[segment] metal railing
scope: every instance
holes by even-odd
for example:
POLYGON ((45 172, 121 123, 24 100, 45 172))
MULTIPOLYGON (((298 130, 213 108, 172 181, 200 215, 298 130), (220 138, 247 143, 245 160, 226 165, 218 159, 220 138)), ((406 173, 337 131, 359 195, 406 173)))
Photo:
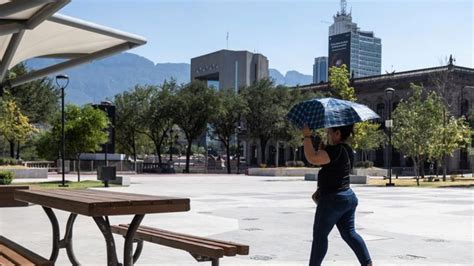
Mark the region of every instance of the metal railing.
POLYGON ((50 171, 56 171, 56 163, 53 161, 25 161, 24 163, 23 161, 23 166, 30 168, 47 168, 49 172, 50 171))

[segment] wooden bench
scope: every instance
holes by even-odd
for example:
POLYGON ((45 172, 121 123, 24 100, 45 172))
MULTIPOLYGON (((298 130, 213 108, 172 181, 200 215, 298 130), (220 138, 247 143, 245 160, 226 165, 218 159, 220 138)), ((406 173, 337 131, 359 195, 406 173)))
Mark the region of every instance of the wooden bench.
POLYGON ((0 207, 19 207, 28 206, 27 202, 18 201, 14 199, 14 194, 16 190, 28 190, 30 186, 12 185, 0 185, 0 207))
MULTIPOLYGON (((225 256, 248 255, 249 253, 249 246, 240 244, 212 239, 189 235, 182 234, 145 226, 140 226, 136 232, 135 239, 139 241, 139 246, 133 260, 137 260, 140 252, 141 252, 141 245, 143 241, 151 242, 157 244, 186 251, 192 255, 198 262, 211 261, 213 266, 219 266, 219 259, 225 256)), ((119 225, 112 226, 112 232, 118 234, 125 236, 130 225, 121 224, 119 225)))
POLYGON ((5 266, 15 266, 19 265, 24 266, 53 266, 54 264, 48 260, 33 252, 2 236, 0 236, 0 265, 5 266))

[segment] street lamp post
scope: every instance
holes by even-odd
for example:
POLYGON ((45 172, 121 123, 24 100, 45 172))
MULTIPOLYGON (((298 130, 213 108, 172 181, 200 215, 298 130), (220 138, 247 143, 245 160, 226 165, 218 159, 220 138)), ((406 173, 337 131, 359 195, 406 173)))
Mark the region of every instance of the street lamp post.
POLYGON ((385 88, 385 93, 386 99, 388 103, 387 118, 389 118, 385 121, 385 125, 388 130, 389 144, 387 148, 388 170, 389 183, 386 183, 386 186, 395 186, 395 185, 392 181, 392 129, 393 125, 392 114, 392 101, 393 95, 395 91, 393 88, 387 88, 386 90, 385 88))
MULTIPOLYGON (((101 174, 101 179, 103 179, 104 183, 104 187, 109 187, 109 178, 111 178, 110 174, 109 176, 111 170, 108 167, 108 147, 110 142, 111 132, 110 133, 111 124, 109 124, 107 128, 107 141, 104 145, 104 157, 105 165, 106 166, 102 167, 101 174)), ((101 102, 101 106, 103 106, 107 117, 109 118, 109 106, 111 106, 114 104, 110 101, 106 100, 106 101, 101 102)))
MULTIPOLYGON (((174 137, 174 142, 172 143, 177 145, 178 144, 179 136, 177 133, 174 137)), ((174 164, 173 161, 171 166, 174 168, 174 164)), ((173 151, 173 147, 172 145, 171 151, 172 153, 173 151)), ((171 152, 170 158, 171 157, 172 160, 172 154, 171 152)), ((178 158, 179 160, 179 155, 178 158)))
MULTIPOLYGON (((110 140, 110 123, 108 129, 108 137, 107 141, 104 146, 104 155, 105 165, 107 168, 108 164, 108 147, 110 140)), ((109 117, 109 111, 108 106, 110 106, 113 104, 112 102, 107 100, 108 101, 103 101, 102 104, 104 107, 107 117, 109 117)))
POLYGON ((58 186, 63 187, 68 187, 65 183, 65 102, 64 100, 65 96, 64 91, 67 86, 69 82, 69 77, 66 75, 62 74, 56 76, 56 83, 61 89, 61 153, 62 175, 62 181, 61 185, 58 186))

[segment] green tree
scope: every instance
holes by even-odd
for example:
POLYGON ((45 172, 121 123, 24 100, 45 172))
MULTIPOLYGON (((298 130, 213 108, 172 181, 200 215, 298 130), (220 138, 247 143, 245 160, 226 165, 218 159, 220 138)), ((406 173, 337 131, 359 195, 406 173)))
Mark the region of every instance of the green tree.
MULTIPOLYGON (((42 78, 22 85, 11 88, 6 88, 7 95, 16 102, 22 113, 29 118, 30 123, 41 127, 46 126, 50 122, 52 115, 58 108, 60 93, 59 89, 55 87, 50 78, 42 78)), ((16 147, 16 157, 20 158, 21 145, 25 146, 26 150, 31 150, 32 146, 29 142, 22 143, 18 141, 14 143, 10 143, 10 153, 14 153, 16 147)), ((8 73, 10 77, 27 74, 29 71, 25 65, 21 63, 12 68, 8 73)))
MULTIPOLYGON (((466 147, 471 143, 472 137, 473 132, 467 120, 463 117, 459 118, 455 118, 454 116, 449 116, 447 120, 446 124, 442 123, 439 124, 433 129, 436 134, 430 142, 429 149, 429 158, 434 161, 443 166, 443 169, 447 168, 444 164, 444 156, 447 155, 452 157, 455 150, 466 147)), ((441 110, 441 114, 443 115, 448 112, 441 110)), ((443 180, 446 181, 444 174, 443 176, 443 180)), ((447 108, 444 105, 443 108, 447 108)))
MULTIPOLYGON (((378 124, 367 121, 364 122, 356 123, 354 127, 354 136, 352 139, 352 145, 355 150, 361 151, 363 160, 366 160, 366 153, 382 145, 386 139, 385 135, 378 124)), ((330 69, 329 82, 330 86, 335 92, 338 97, 342 99, 354 102, 358 100, 354 88, 350 86, 349 73, 345 64, 340 67, 331 67, 330 69)))
POLYGON ((190 83, 185 85, 177 92, 177 96, 174 102, 174 121, 182 130, 187 141, 186 158, 186 166, 185 171, 189 174, 189 166, 192 144, 196 140, 207 130, 207 126, 215 112, 215 107, 218 101, 216 92, 211 88, 209 88, 203 81, 193 81, 190 83))
POLYGON ((51 161, 57 160, 59 158, 60 142, 60 138, 59 140, 55 139, 54 138, 51 131, 41 131, 40 133, 35 136, 35 147, 39 157, 46 160, 51 161))
POLYGON ((347 67, 344 63, 342 66, 338 67, 334 66, 329 69, 329 82, 330 88, 334 90, 337 98, 354 102, 357 101, 356 93, 354 88, 350 86, 349 73, 347 67))
POLYGON ((355 124, 355 133, 352 141, 354 150, 360 150, 362 154, 362 160, 367 161, 367 153, 372 150, 377 149, 386 140, 385 136, 380 129, 380 125, 375 123, 365 122, 355 124))
POLYGON ((178 89, 177 82, 173 80, 170 82, 165 81, 159 88, 154 86, 147 86, 151 91, 148 99, 144 99, 144 112, 141 117, 142 123, 144 126, 142 133, 148 137, 153 142, 160 165, 162 162, 162 151, 166 138, 170 135, 169 133, 173 125, 173 118, 175 95, 178 89))
POLYGON ((394 124, 393 143, 396 148, 405 154, 411 157, 413 161, 417 183, 419 186, 419 178, 418 167, 426 159, 430 157, 432 152, 431 145, 439 136, 439 130, 443 123, 443 105, 438 96, 435 92, 429 92, 425 99, 423 96, 423 87, 411 83, 412 94, 408 99, 401 101, 393 115, 394 124))
MULTIPOLYGON (((278 124, 279 129, 275 135, 276 142, 282 141, 285 147, 293 149, 293 161, 296 162, 296 150, 303 145, 303 137, 301 129, 299 129, 292 124, 286 119, 282 119, 278 124)), ((299 89, 293 90, 286 90, 287 95, 281 95, 281 98, 286 100, 281 102, 282 106, 287 110, 286 113, 296 104, 300 102, 305 101, 317 97, 321 97, 326 96, 322 93, 314 93, 310 91, 303 91, 299 89)))
MULTIPOLYGON (((73 105, 67 105, 65 108, 65 140, 66 152, 65 157, 74 158, 77 162, 78 183, 80 180, 80 157, 82 153, 91 152, 95 152, 101 149, 101 145, 105 144, 108 139, 108 133, 106 130, 108 127, 109 121, 105 113, 101 110, 93 108, 91 105, 87 105, 80 107, 73 105)), ((61 139, 61 115, 58 113, 55 118, 53 123, 52 134, 53 143, 60 143, 61 139)), ((58 146, 50 148, 53 149, 58 146)))
POLYGON ((227 160, 226 164, 227 166, 227 173, 231 174, 230 155, 231 149, 230 149, 232 137, 236 134, 237 127, 242 117, 248 113, 248 109, 245 101, 241 95, 237 94, 231 89, 222 89, 217 94, 217 103, 215 112, 210 120, 210 124, 213 134, 224 146, 226 150, 227 160))
MULTIPOLYGON (((28 117, 22 114, 21 110, 13 99, 8 99, 0 102, 0 132, 3 137, 10 143, 10 156, 15 159, 14 144, 16 143, 20 144, 28 139, 33 133, 37 132, 37 130, 29 121, 28 117)), ((19 159, 19 155, 17 152, 17 159, 19 159)))
POLYGON ((149 102, 153 92, 153 88, 149 86, 140 86, 136 85, 131 91, 126 91, 115 96, 114 102, 116 107, 116 123, 115 128, 118 150, 126 154, 132 155, 134 160, 135 170, 136 171, 137 154, 143 150, 141 148, 146 141, 146 136, 142 133, 146 131, 146 125, 144 125, 144 117, 147 113, 147 106, 151 105, 149 102))
MULTIPOLYGON (((60 91, 53 83, 50 78, 43 78, 22 85, 11 88, 7 88, 7 90, 22 111, 22 113, 28 117, 31 123, 45 125, 51 120, 52 116, 59 107, 60 91)), ((10 70, 10 75, 23 75, 28 73, 29 71, 24 64, 18 64, 10 70)))
POLYGON ((268 141, 275 137, 281 131, 284 118, 288 110, 282 102, 286 101, 285 97, 288 95, 288 88, 281 86, 275 87, 272 81, 268 79, 263 79, 250 86, 246 87, 241 90, 241 94, 245 100, 250 111, 243 117, 246 123, 247 133, 248 137, 259 140, 261 162, 266 163, 267 161, 265 150, 268 141))
MULTIPOLYGON (((453 66, 450 63, 447 57, 440 64, 444 66, 448 65, 448 70, 446 71, 435 72, 430 75, 430 81, 433 85, 432 89, 437 93, 446 108, 443 108, 443 127, 446 128, 448 124, 448 120, 450 116, 449 110, 453 110, 453 105, 456 101, 456 96, 452 92, 456 86, 455 77, 452 71, 449 71, 449 68, 453 66)), ((448 153, 443 150, 441 151, 445 153, 442 156, 442 164, 440 160, 443 170, 443 181, 446 181, 448 153)), ((447 146, 447 144, 444 145, 447 146)))

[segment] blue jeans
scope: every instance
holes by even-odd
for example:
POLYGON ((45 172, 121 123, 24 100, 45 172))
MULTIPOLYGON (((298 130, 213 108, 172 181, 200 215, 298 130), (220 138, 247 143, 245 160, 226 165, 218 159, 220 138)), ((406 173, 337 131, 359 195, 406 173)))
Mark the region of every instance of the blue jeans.
POLYGON ((358 200, 354 192, 350 189, 333 193, 322 193, 318 203, 314 223, 312 248, 309 266, 320 266, 328 249, 328 236, 335 224, 336 225, 343 239, 355 253, 361 265, 366 265, 370 263, 371 259, 368 250, 364 241, 360 235, 356 233, 354 224, 355 218, 355 211, 358 204, 358 200))

